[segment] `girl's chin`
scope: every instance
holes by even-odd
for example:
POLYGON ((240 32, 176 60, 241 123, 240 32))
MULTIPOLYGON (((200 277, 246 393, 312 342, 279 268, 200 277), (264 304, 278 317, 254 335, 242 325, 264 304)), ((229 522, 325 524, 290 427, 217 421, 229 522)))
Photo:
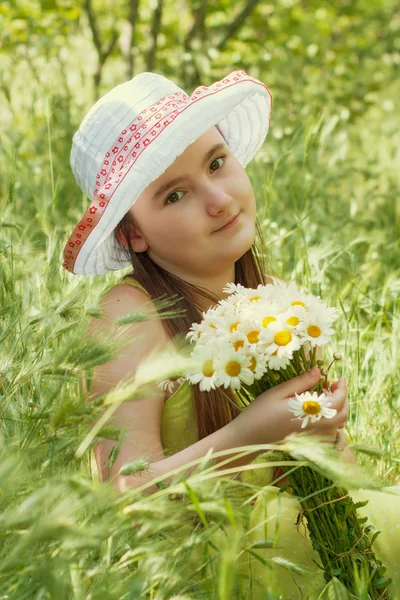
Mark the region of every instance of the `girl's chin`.
POLYGON ((216 260, 220 261, 225 259, 228 263, 229 262, 235 263, 236 262, 249 251, 253 244, 253 240, 246 244, 242 244, 236 248, 232 248, 230 253, 226 247, 224 253, 219 253, 216 260))
MULTIPOLYGON (((255 231, 253 230, 247 235, 238 236, 237 240, 232 240, 232 254, 235 254, 236 256, 235 260, 237 260, 247 252, 252 246, 255 240, 255 231)), ((227 245, 226 250, 230 249, 229 248, 227 243, 227 245)))

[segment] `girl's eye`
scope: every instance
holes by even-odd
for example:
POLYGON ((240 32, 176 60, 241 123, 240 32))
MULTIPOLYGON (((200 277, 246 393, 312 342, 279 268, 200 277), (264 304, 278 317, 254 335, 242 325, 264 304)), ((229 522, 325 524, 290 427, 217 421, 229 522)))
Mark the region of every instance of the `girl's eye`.
POLYGON ((182 194, 184 193, 178 190, 177 190, 168 195, 165 200, 165 204, 172 204, 176 202, 181 198, 178 198, 178 200, 171 200, 175 195, 180 193, 182 194))
MULTIPOLYGON (((183 194, 183 192, 179 190, 175 190, 166 197, 164 203, 166 205, 175 203, 181 199, 182 198, 173 199, 176 194, 183 194)), ((212 160, 210 165, 210 169, 213 164, 219 160, 223 160, 224 161, 226 157, 226 155, 222 155, 212 160)), ((212 171, 216 171, 222 167, 222 165, 215 169, 211 169, 212 171)))
MULTIPOLYGON (((225 160, 225 155, 218 157, 213 160, 211 164, 210 167, 217 161, 223 159, 221 160, 225 160)), ((217 170, 219 169, 214 169, 217 170)), ((221 168, 220 166, 219 168, 221 168)))

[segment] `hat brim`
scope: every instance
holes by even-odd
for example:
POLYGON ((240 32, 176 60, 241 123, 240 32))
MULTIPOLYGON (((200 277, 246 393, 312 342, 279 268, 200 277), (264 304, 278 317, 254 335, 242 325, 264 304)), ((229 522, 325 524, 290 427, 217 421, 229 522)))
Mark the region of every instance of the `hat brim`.
MULTIPOLYGON (((230 150, 244 168, 250 162, 262 145, 268 132, 272 105, 272 97, 267 87, 261 82, 240 71, 241 77, 235 79, 235 72, 219 83, 220 87, 213 86, 196 88, 186 104, 166 127, 161 129, 146 148, 129 167, 101 215, 97 214, 90 232, 80 244, 73 261, 70 260, 63 265, 71 272, 79 275, 100 275, 129 266, 130 262, 116 239, 114 229, 149 184, 162 175, 165 171, 186 148, 214 125, 218 126, 230 150), (133 182, 135 193, 131 194, 133 182), (154 151, 149 149, 152 143, 154 151)), ((77 241, 76 235, 90 208, 78 224, 65 247, 64 256, 71 244, 71 240, 77 241)))

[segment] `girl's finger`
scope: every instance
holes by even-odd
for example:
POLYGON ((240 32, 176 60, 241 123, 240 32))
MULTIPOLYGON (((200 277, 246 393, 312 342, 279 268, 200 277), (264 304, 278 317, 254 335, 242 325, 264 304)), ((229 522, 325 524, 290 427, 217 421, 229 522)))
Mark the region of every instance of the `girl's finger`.
POLYGON ((340 378, 337 383, 337 388, 331 393, 331 399, 332 403, 337 410, 341 410, 345 403, 347 399, 347 390, 344 378, 340 378))
POLYGON ((289 398, 294 397, 295 393, 299 394, 308 390, 317 384, 321 377, 320 371, 318 367, 315 367, 307 372, 274 387, 269 391, 277 398, 289 398))
POLYGON ((337 435, 336 443, 335 445, 337 450, 342 451, 343 451, 346 446, 348 445, 347 440, 342 430, 343 429, 339 429, 337 435))
POLYGON ((348 404, 347 397, 344 404, 344 405, 340 411, 339 410, 336 416, 335 416, 339 424, 340 423, 337 428, 343 428, 343 427, 346 422, 348 418, 348 404))

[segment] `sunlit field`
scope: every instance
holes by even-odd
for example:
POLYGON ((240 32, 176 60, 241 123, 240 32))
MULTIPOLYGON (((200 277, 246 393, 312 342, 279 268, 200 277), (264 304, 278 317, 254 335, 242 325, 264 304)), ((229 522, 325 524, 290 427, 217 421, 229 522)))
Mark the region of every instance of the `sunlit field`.
MULTIPOLYGON (((103 399, 88 405, 79 382, 83 375, 89 380, 93 366, 109 360, 116 348, 115 340, 97 344, 84 339, 85 327, 96 311, 99 298, 123 273, 88 278, 68 274, 62 267, 62 248, 88 203, 75 183, 68 162, 73 135, 95 95, 84 73, 90 72, 91 59, 82 67, 87 51, 86 41, 77 37, 76 47, 64 62, 50 58, 51 69, 39 56, 29 63, 1 54, 0 209, 0 599, 109 600, 127 599, 180 600, 247 598, 235 574, 237 564, 251 547, 249 540, 239 532, 246 523, 247 508, 240 503, 242 483, 215 474, 205 458, 186 483, 184 478, 150 496, 134 491, 121 497, 99 481, 90 449, 101 438, 118 439, 118 431, 107 422, 94 434, 92 428, 104 411, 103 399), (238 498, 237 502, 226 503, 227 489, 238 498)), ((336 351, 344 355, 332 377, 346 376, 351 407, 345 433, 367 478, 384 487, 400 483, 400 182, 399 83, 389 82, 375 91, 372 100, 358 112, 350 106, 321 103, 310 85, 301 104, 294 77, 275 91, 265 64, 252 73, 270 86, 274 99, 271 127, 266 142, 247 170, 255 191, 266 250, 273 273, 287 281, 291 280, 340 310, 335 335, 326 356, 336 351)), ((103 92, 124 77, 121 67, 106 71, 103 92)), ((264 598, 280 599, 279 590, 271 589, 264 598)), ((391 598, 400 598, 400 590, 391 590, 391 598)))

